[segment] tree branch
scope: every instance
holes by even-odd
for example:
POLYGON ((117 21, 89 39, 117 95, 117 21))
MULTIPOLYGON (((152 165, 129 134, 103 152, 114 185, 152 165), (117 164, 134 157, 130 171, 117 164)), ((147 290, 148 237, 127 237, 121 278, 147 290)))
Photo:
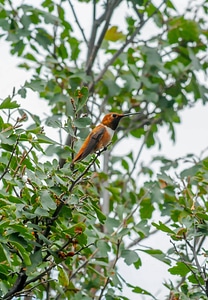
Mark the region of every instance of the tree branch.
POLYGON ((81 26, 81 25, 77 17, 77 15, 75 11, 74 7, 71 2, 72 1, 68 0, 68 2, 70 6, 74 17, 79 29, 86 44, 88 47, 88 42, 83 29, 81 26))
MULTIPOLYGON (((119 238, 117 241, 116 247, 117 246, 116 252, 116 256, 112 264, 112 267, 110 268, 115 269, 116 263, 117 263, 120 256, 119 257, 119 252, 121 241, 119 238)), ((98 298, 98 300, 101 300, 105 290, 110 281, 110 277, 108 276, 104 285, 102 289, 101 290, 100 294, 98 298)))
MULTIPOLYGON (((71 193, 73 189, 80 181, 88 171, 95 162, 102 152, 106 151, 106 148, 103 148, 102 150, 97 153, 96 154, 95 156, 85 169, 75 180, 71 180, 71 184, 68 190, 69 193, 71 193)), ((51 227, 54 222, 58 217, 63 207, 66 204, 63 200, 57 207, 52 216, 49 220, 48 218, 48 223, 44 233, 42 234, 46 237, 49 235, 51 227)), ((37 247, 38 249, 40 248, 38 247, 37 247)))
POLYGON ((11 155, 4 171, 0 177, 0 180, 2 180, 2 179, 6 174, 9 170, 9 167, 11 163, 13 157, 17 146, 19 141, 19 137, 18 137, 15 144, 14 144, 11 155))
MULTIPOLYGON (((122 0, 115 0, 106 5, 105 20, 105 24, 99 37, 96 45, 94 43, 91 54, 88 50, 88 57, 86 67, 86 74, 88 74, 89 76, 92 67, 96 58, 98 52, 100 48, 102 42, 107 30, 112 16, 116 7, 120 4, 122 0)), ((95 42, 96 35, 98 26, 101 24, 100 20, 97 26, 96 22, 93 22, 92 37, 92 40, 90 41, 90 45, 92 48, 92 42, 95 42), (94 28, 95 25, 95 30, 94 28)))
MULTIPOLYGON (((104 67, 92 83, 90 83, 88 87, 90 92, 91 91, 92 91, 95 84, 102 79, 102 78, 108 69, 124 50, 134 39, 141 29, 156 13, 166 1, 167 0, 164 0, 155 10, 150 17, 149 17, 144 20, 142 19, 139 24, 138 26, 129 38, 126 39, 126 41, 121 47, 106 63, 104 67)), ((97 55, 97 52, 96 53, 97 55)))

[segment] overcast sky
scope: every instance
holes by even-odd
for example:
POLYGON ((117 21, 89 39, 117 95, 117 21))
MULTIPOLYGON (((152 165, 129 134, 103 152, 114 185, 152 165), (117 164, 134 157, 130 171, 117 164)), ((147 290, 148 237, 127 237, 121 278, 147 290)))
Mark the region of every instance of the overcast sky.
MULTIPOLYGON (((176 145, 171 142, 166 128, 161 128, 159 135, 162 141, 162 148, 159 153, 157 147, 154 148, 149 151, 144 151, 140 160, 149 161, 152 155, 161 154, 167 155, 170 158, 176 158, 184 156, 188 153, 193 153, 200 156, 201 151, 208 147, 208 107, 198 103, 194 108, 186 109, 181 113, 182 123, 176 126, 176 145)), ((150 291, 161 299, 167 294, 167 290, 162 287, 162 283, 165 279, 170 277, 166 267, 150 257, 144 254, 142 259, 143 265, 141 269, 136 270, 132 267, 126 268, 123 263, 120 263, 120 270, 122 275, 131 283, 142 287, 150 291)), ((23 85, 25 81, 30 79, 31 73, 17 68, 17 64, 21 61, 15 57, 10 55, 8 43, 0 39, 0 51, 1 55, 0 66, 0 76, 1 80, 0 93, 0 98, 2 99, 12 94, 13 87, 19 88, 23 85)), ((34 113, 43 115, 47 108, 46 104, 43 100, 39 100, 36 94, 30 91, 28 94, 26 99, 19 99, 19 102, 23 103, 23 106, 29 110, 32 107, 34 113)), ((152 247, 156 248, 163 244, 164 248, 169 247, 169 237, 162 235, 158 235, 149 240, 147 244, 152 247)), ((126 287, 124 295, 128 296, 131 300, 142 299, 149 299, 149 297, 143 297, 131 293, 126 287)), ((188 2, 188 0, 175 0, 173 1, 181 13, 188 2)), ((127 142, 125 140, 123 146, 118 148, 118 154, 122 155, 130 151, 126 147, 127 142)), ((86 11, 79 11, 83 13, 83 17, 86 17, 86 11)), ((49 132, 51 138, 53 135, 53 131, 49 132)), ((32 3, 34 1, 24 1, 32 3)), ((185 165, 180 167, 185 169, 185 165)), ((200 79, 204 81, 206 79, 202 78, 200 79)))

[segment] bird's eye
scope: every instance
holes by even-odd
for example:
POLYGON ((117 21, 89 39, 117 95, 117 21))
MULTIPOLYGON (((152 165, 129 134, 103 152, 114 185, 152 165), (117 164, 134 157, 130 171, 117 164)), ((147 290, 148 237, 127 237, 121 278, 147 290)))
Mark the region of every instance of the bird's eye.
POLYGON ((117 115, 116 114, 112 114, 113 118, 116 118, 117 115))

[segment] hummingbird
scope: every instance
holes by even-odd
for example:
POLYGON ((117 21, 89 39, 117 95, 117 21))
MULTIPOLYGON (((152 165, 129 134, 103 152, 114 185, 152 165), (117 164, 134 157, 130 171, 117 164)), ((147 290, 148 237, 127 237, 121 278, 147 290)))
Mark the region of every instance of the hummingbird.
POLYGON ((107 147, 111 141, 115 131, 118 126, 119 123, 122 118, 125 117, 133 115, 140 114, 139 112, 135 113, 127 113, 121 114, 112 112, 105 115, 100 124, 96 126, 86 138, 77 154, 74 158, 71 164, 71 166, 73 166, 75 162, 81 161, 82 160, 88 156, 88 155, 107 147))

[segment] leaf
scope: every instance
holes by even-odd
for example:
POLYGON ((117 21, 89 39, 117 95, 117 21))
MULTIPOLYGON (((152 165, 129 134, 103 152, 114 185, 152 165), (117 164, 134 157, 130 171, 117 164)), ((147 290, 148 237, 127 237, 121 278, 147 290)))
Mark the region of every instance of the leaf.
POLYGON ((0 109, 12 109, 17 108, 21 105, 17 104, 18 103, 14 100, 13 100, 9 97, 7 97, 7 98, 3 100, 3 101, 0 105, 0 109))
POLYGON ((140 206, 140 210, 139 208, 140 214, 142 219, 150 219, 152 216, 152 214, 154 210, 154 205, 153 207, 151 199, 145 199, 141 202, 140 206))
POLYGON ((139 256, 138 255, 135 251, 129 250, 122 250, 121 255, 122 258, 124 258, 124 262, 128 265, 130 265, 137 262, 139 260, 139 256))
POLYGON ((157 224, 153 222, 152 225, 156 227, 157 229, 162 231, 165 232, 172 234, 176 235, 175 234, 175 232, 173 231, 168 227, 160 221, 159 220, 159 224, 157 224))
POLYGON ((56 204, 50 195, 50 193, 46 190, 42 190, 44 191, 40 191, 40 199, 43 209, 46 210, 54 209, 56 208, 56 204))
POLYGON ((58 278, 60 285, 66 288, 67 287, 69 286, 69 277, 67 273, 64 268, 63 268, 59 266, 58 267, 58 272, 59 270, 58 278))
POLYGON ((100 222, 103 224, 106 219, 106 217, 96 205, 92 205, 93 208, 96 213, 97 216, 100 222))
POLYGON ((148 254, 157 259, 169 265, 171 264, 171 261, 170 260, 166 258, 166 256, 161 250, 157 249, 149 249, 147 250, 139 250, 141 251, 148 254))
POLYGON ((82 117, 84 118, 75 119, 74 121, 74 125, 78 128, 84 128, 90 125, 92 121, 91 122, 91 118, 87 117, 82 117))
POLYGON ((148 295, 152 297, 152 298, 156 300, 156 298, 150 293, 142 288, 138 286, 134 286, 128 283, 127 284, 128 287, 132 288, 132 292, 139 294, 148 295))
POLYGON ((181 172, 180 175, 182 178, 191 176, 191 177, 196 175, 196 174, 201 168, 202 167, 201 164, 196 164, 198 165, 195 165, 192 167, 181 172))
POLYGON ((88 99, 88 88, 86 87, 82 87, 81 90, 79 89, 75 91, 75 95, 77 99, 76 100, 76 110, 77 112, 82 109, 82 108, 86 103, 88 99))
POLYGON ((111 251, 111 248, 107 242, 103 240, 98 240, 97 245, 97 247, 99 250, 100 255, 104 257, 107 257, 109 252, 111 251))
POLYGON ((36 268, 38 266, 42 263, 42 254, 41 250, 37 250, 39 251, 36 251, 30 255, 31 264, 32 265, 27 268, 29 272, 33 272, 36 268))
POLYGON ((26 249, 21 245, 17 242, 13 241, 10 243, 15 246, 16 249, 17 247, 17 251, 19 251, 23 259, 24 264, 29 266, 30 264, 31 266, 31 263, 29 255, 26 249))
POLYGON ((53 144, 57 144, 57 142, 49 138, 43 134, 37 134, 37 136, 36 134, 37 138, 36 142, 40 143, 53 144))
POLYGON ((176 264, 177 265, 173 267, 168 269, 168 272, 169 270, 170 274, 175 275, 180 275, 182 277, 186 276, 190 271, 190 269, 186 266, 187 265, 181 262, 177 262, 176 264))
POLYGON ((18 94, 23 98, 25 99, 27 94, 27 90, 23 87, 22 88, 18 90, 18 94))
POLYGON ((118 31, 118 27, 116 26, 112 26, 112 27, 108 29, 105 35, 104 39, 108 41, 112 41, 114 42, 125 38, 125 35, 120 31, 118 31))

